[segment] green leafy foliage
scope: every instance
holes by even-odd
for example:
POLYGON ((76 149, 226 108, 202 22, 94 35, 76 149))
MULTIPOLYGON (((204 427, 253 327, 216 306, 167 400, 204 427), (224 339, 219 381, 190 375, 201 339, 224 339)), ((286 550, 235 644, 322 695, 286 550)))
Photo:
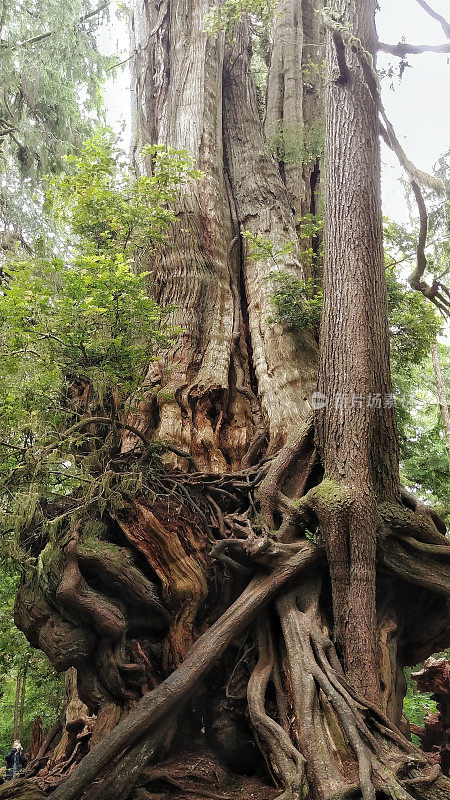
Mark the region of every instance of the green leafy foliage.
POLYGON ((0 18, 1 59, 2 69, 0 100, 0 170, 3 178, 0 208, 0 224, 4 244, 24 238, 30 245, 39 233, 42 201, 39 182, 43 174, 61 169, 63 157, 92 133, 94 121, 101 117, 102 109, 101 86, 111 59, 100 55, 94 35, 108 9, 108 3, 91 0, 74 0, 64 3, 59 0, 2 0, 0 18))
POLYGON ((112 135, 106 130, 97 133, 85 143, 80 156, 70 155, 65 159, 68 169, 60 175, 48 179, 47 199, 54 217, 64 225, 69 225, 74 234, 78 236, 83 252, 100 253, 111 259, 121 257, 126 260, 132 257, 135 263, 138 256, 143 260, 157 243, 162 241, 174 217, 169 205, 174 201, 178 187, 185 182, 200 176, 187 153, 163 145, 149 146, 143 149, 142 155, 151 161, 152 175, 137 178, 128 170, 122 154, 115 146, 112 135))
POLYGON ((212 12, 208 15, 207 26, 207 31, 212 35, 216 35, 221 31, 231 32, 235 23, 244 15, 250 15, 263 22, 267 22, 271 20, 279 3, 278 0, 222 0, 217 9, 212 12))
POLYGON ((264 238, 262 234, 253 234, 249 231, 244 231, 242 237, 248 244, 249 250, 248 256, 250 260, 257 260, 261 259, 266 260, 271 259, 276 266, 279 257, 285 254, 292 253, 295 246, 293 242, 287 242, 282 248, 276 249, 273 243, 269 240, 264 238))
POLYGON ((280 120, 276 126, 268 142, 270 151, 278 161, 288 164, 294 164, 301 165, 305 163, 311 162, 323 156, 324 148, 324 127, 322 122, 318 121, 311 125, 298 127, 290 126, 280 120))
MULTIPOLYGON (((410 290, 406 277, 414 269, 416 244, 414 235, 403 227, 392 223, 385 223, 385 230, 389 321, 391 334, 391 364, 393 385, 397 396, 397 418, 401 449, 401 474, 403 483, 435 508, 447 521, 450 517, 448 488, 449 474, 443 427, 437 397, 434 372, 430 352, 430 342, 443 327, 443 321, 433 305, 420 293, 410 290)), ((446 385, 450 386, 450 348, 442 342, 439 346, 440 359, 446 385)), ((434 253, 442 253, 439 236, 433 246, 434 253)), ((435 257, 430 255, 430 265, 435 257)))
POLYGON ((158 147, 147 150, 154 164, 152 177, 136 179, 122 168, 108 133, 102 133, 87 142, 79 156, 68 158, 68 172, 49 180, 48 203, 69 238, 65 254, 11 259, 7 284, 0 296, 1 368, 0 403, 0 447, 4 456, 0 471, 3 481, 4 530, 15 535, 37 512, 39 497, 51 497, 71 492, 78 486, 91 486, 93 473, 103 474, 97 451, 92 449, 92 437, 105 446, 106 459, 119 442, 114 425, 126 399, 133 391, 136 403, 149 364, 180 332, 169 325, 168 316, 173 307, 161 308, 149 295, 149 273, 138 269, 144 258, 150 263, 152 248, 162 244, 174 217, 169 207, 178 186, 198 175, 186 154, 158 147), (80 415, 104 418, 108 427, 101 434, 76 425, 80 415))
MULTIPOLYGON (((403 483, 437 510, 446 521, 450 522, 449 474, 443 427, 437 400, 434 373, 431 359, 428 355, 419 364, 410 365, 403 369, 397 367, 393 372, 393 382, 398 396, 397 409, 397 416, 401 448, 401 475, 403 483)), ((441 365, 446 385, 450 387, 450 348, 443 343, 439 348, 441 365)))
POLYGON ((426 199, 429 212, 428 219, 428 238, 427 255, 429 266, 429 273, 448 286, 450 281, 450 150, 438 160, 435 169, 435 175, 442 180, 446 193, 445 203, 441 197, 437 198, 434 192, 429 192, 426 199))
POLYGON ((323 299, 322 290, 317 288, 311 279, 305 280, 293 277, 285 273, 275 273, 272 277, 275 287, 271 299, 275 312, 274 316, 270 321, 282 321, 287 325, 297 330, 302 330, 309 327, 319 327, 323 299))
MULTIPOLYGON (((415 683, 411 677, 411 672, 415 671, 410 668, 406 668, 404 672, 406 680, 407 688, 403 703, 403 712, 410 723, 423 728, 425 717, 428 713, 432 714, 436 712, 436 704, 431 698, 431 693, 422 693, 417 690, 415 683)), ((412 737, 415 744, 419 745, 419 740, 417 736, 413 735, 412 737)))
POLYGON ((417 365, 430 353, 430 337, 434 337, 442 326, 442 321, 437 314, 434 308, 424 297, 421 293, 409 289, 402 281, 394 265, 388 261, 388 265, 386 271, 389 323, 391 339, 391 352, 392 366, 395 373, 400 369, 408 369, 413 365, 417 365))
MULTIPOLYGON (((270 271, 268 278, 274 287, 270 298, 274 308, 274 315, 268 319, 268 323, 282 322, 294 330, 302 330, 309 327, 317 328, 320 322, 323 297, 321 288, 311 279, 299 278, 280 269, 279 264, 281 256, 294 252, 296 245, 289 241, 281 248, 277 248, 260 234, 254 235, 247 231, 243 235, 249 246, 249 258, 266 260, 273 263, 274 268, 270 271)), ((299 258, 306 273, 314 272, 323 257, 319 236, 323 228, 323 219, 311 214, 303 216, 299 222, 299 234, 302 246, 299 258), (313 240, 317 246, 310 245, 313 240)))

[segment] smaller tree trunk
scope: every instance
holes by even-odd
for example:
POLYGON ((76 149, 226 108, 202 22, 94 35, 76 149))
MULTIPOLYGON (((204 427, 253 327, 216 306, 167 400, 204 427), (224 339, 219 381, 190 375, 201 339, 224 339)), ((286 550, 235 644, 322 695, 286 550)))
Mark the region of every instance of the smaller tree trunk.
POLYGON ((440 362, 438 346, 436 336, 431 341, 431 353, 434 371, 438 399, 444 430, 447 454, 450 468, 450 418, 449 409, 447 401, 445 385, 440 362))
POLYGON ((34 721, 32 726, 30 740, 29 756, 31 760, 32 759, 36 758, 42 747, 44 739, 43 735, 43 731, 42 720, 40 716, 37 716, 34 721))
MULTIPOLYGON (((318 388, 324 399, 324 408, 316 412, 317 438, 325 471, 325 480, 317 495, 317 510, 328 558, 332 583, 335 638, 350 681, 367 698, 379 703, 376 639, 376 542, 378 525, 377 503, 399 500, 398 449, 394 410, 387 401, 393 397, 389 369, 389 353, 380 192, 380 163, 377 110, 356 55, 348 51, 348 76, 340 75, 333 37, 329 32, 327 46, 328 72, 326 150, 327 162, 324 285, 324 303, 321 333, 318 388)), ((339 18, 351 21, 354 33, 368 52, 376 53, 375 1, 336 0, 332 9, 339 18)))
POLYGON ((25 703, 26 685, 27 673, 29 662, 29 657, 24 666, 23 670, 22 679, 22 683, 20 697, 20 702, 18 722, 18 738, 20 741, 22 734, 25 703))
POLYGON ((17 739, 18 719, 19 705, 21 690, 21 667, 19 666, 17 674, 16 687, 15 700, 14 713, 13 736, 13 740, 17 739))

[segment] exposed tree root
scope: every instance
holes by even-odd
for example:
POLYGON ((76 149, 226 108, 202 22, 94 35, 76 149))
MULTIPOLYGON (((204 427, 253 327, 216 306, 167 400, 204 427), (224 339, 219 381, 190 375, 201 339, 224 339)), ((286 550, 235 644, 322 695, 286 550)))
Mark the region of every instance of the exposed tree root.
POLYGON ((131 800, 154 800, 154 795, 182 799, 209 798, 213 800, 269 800, 275 797, 279 798, 279 790, 268 786, 256 777, 237 775, 225 767, 218 759, 216 754, 204 745, 201 751, 188 748, 166 760, 160 761, 157 766, 148 768, 142 775, 140 782, 146 787, 145 791, 152 794, 139 796, 139 788, 131 800), (173 787, 172 791, 167 790, 173 787))
POLYGON ((259 654, 259 658, 248 683, 247 695, 250 718, 257 736, 266 748, 271 759, 278 778, 287 791, 282 796, 282 800, 301 800, 305 783, 305 759, 292 742, 287 732, 265 712, 265 697, 268 683, 272 676, 274 667, 274 656, 267 619, 260 617, 257 624, 257 639, 259 654))
POLYGON ((272 529, 274 525, 274 512, 278 505, 281 488, 289 472, 294 466, 298 467, 299 461, 304 454, 308 452, 308 461, 313 446, 314 430, 313 417, 310 416, 298 434, 283 447, 276 459, 274 459, 260 488, 259 495, 261 512, 268 528, 272 529))
POLYGON ((107 763, 118 756, 124 748, 129 748, 141 736, 154 727, 176 709, 180 711, 196 686, 224 651, 227 646, 252 620, 257 612, 279 591, 280 587, 319 559, 321 550, 305 542, 302 550, 277 567, 271 575, 255 577, 239 598, 206 633, 199 638, 178 668, 152 692, 145 696, 121 723, 85 757, 82 768, 73 773, 52 795, 53 800, 73 800, 80 797, 84 789, 92 782, 107 763))
MULTIPOLYGON (((225 690, 229 703, 246 703, 253 733, 284 800, 301 800, 306 790, 314 800, 387 797, 398 800, 430 800, 449 788, 389 718, 345 677, 331 634, 336 635, 336 618, 332 624, 330 601, 321 599, 326 587, 325 550, 322 546, 322 511, 330 508, 330 499, 320 483, 297 502, 283 493, 287 482, 304 494, 317 458, 312 446, 311 431, 308 427, 294 444, 285 447, 278 456, 232 475, 203 474, 161 475, 157 484, 166 500, 126 497, 108 531, 114 543, 86 535, 86 525, 78 524, 62 537, 61 548, 42 553, 41 564, 47 587, 23 585, 20 620, 37 643, 56 653, 55 631, 63 631, 79 671, 79 685, 99 715, 87 739, 75 740, 72 752, 47 778, 43 774, 32 791, 52 791, 52 800, 126 800, 134 786, 151 786, 149 765, 166 750, 176 731, 181 712, 210 671, 216 671, 226 650, 228 660, 240 636, 256 620, 256 647, 244 646, 246 657, 236 656, 231 676, 239 675, 239 690, 225 690), (198 612, 214 594, 209 556, 222 561, 219 591, 214 603, 226 611, 219 616, 211 605, 212 619, 198 612), (306 523, 312 529, 316 544, 305 539, 306 523), (135 705, 115 727, 120 710, 135 705), (293 467, 302 461, 302 470, 292 483, 293 467), (96 743, 77 765, 80 758, 91 738, 96 743), (224 596, 224 576, 231 575, 228 594, 224 596), (276 530, 267 526, 271 515, 276 530), (243 589, 247 575, 255 575, 243 589), (200 624, 207 631, 198 638, 200 624), (76 607, 77 622, 70 615, 76 607)), ((378 556, 381 568, 423 588, 427 597, 450 597, 450 548, 436 521, 407 499, 407 507, 395 504, 378 508, 378 556)), ((438 642, 448 643, 450 621, 435 602, 432 632, 410 645, 412 655, 438 642)), ((226 794, 167 773, 174 795, 225 798, 226 794)), ((387 652, 399 624, 380 622, 380 649, 387 652)), ((355 498, 346 497, 338 505, 342 514, 336 524, 341 531, 355 498)), ((383 671, 399 668, 388 658, 383 671)))

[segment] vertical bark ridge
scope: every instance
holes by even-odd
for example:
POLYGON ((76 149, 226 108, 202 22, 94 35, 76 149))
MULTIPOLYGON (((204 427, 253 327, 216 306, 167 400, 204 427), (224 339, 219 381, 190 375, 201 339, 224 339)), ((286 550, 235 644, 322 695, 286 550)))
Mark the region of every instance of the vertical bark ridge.
POLYGON ((271 61, 268 77, 266 106, 265 133, 269 144, 276 150, 277 146, 281 149, 282 172, 287 189, 289 200, 297 218, 304 214, 306 184, 303 174, 303 151, 304 135, 303 90, 302 70, 304 33, 302 4, 301 0, 285 0, 276 11, 272 32, 273 46, 271 61))
POLYGON ((259 256, 253 257, 247 241, 243 241, 243 271, 248 302, 249 325, 254 367, 263 411, 269 427, 271 448, 275 449, 284 444, 288 437, 297 430, 310 411, 310 398, 315 384, 317 352, 313 336, 307 332, 294 333, 279 323, 268 323, 272 310, 270 299, 274 288, 269 274, 277 269, 299 278, 303 275, 296 245, 297 240, 294 217, 287 193, 274 162, 268 151, 258 113, 256 91, 250 70, 251 48, 248 27, 244 20, 235 30, 233 48, 228 52, 224 69, 224 121, 225 157, 241 232, 247 231, 272 243, 275 252, 279 251, 289 242, 293 243, 293 252, 280 254, 276 260, 259 256))
MULTIPOLYGON (((278 155, 281 175, 286 186, 291 207, 294 211, 297 230, 300 234, 300 218, 317 212, 319 203, 319 153, 323 122, 323 84, 322 65, 324 57, 323 42, 319 13, 322 3, 309 0, 285 0, 277 9, 272 28, 273 44, 267 86, 266 112, 264 125, 268 146, 278 155), (317 147, 317 153, 312 152, 317 147)), ((304 246, 311 246, 311 242, 303 242, 304 246)), ((308 277, 312 277, 312 271, 308 268, 308 277)))

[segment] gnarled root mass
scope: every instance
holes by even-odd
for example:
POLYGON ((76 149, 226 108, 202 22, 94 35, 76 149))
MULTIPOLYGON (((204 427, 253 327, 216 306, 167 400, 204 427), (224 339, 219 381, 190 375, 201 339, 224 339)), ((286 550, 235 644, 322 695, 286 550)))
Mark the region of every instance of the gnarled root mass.
MULTIPOLYGON (((443 800, 449 796, 450 785, 433 758, 421 752, 406 738, 401 717, 402 669, 449 643, 450 546, 435 518, 408 499, 376 509, 378 561, 378 655, 381 701, 376 705, 345 676, 336 635, 327 547, 321 541, 321 519, 327 494, 321 490, 322 474, 309 428, 275 457, 233 474, 169 473, 162 469, 152 491, 144 489, 96 515, 93 508, 36 553, 36 568, 24 576, 17 603, 15 618, 34 646, 44 649, 58 670, 77 668, 79 698, 86 710, 48 738, 23 778, 0 790, 0 797, 63 800, 151 800, 174 797, 314 799, 318 800, 394 798, 398 800, 443 800)), ((355 514, 351 492, 341 513, 355 514)))

